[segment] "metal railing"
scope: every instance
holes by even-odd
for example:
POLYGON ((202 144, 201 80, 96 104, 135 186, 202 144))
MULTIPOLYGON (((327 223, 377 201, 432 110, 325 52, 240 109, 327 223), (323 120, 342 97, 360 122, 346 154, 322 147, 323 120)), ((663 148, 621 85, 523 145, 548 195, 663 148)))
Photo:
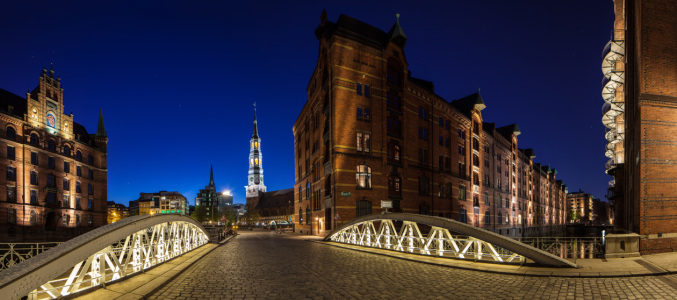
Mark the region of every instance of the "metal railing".
POLYGON ((53 242, 49 243, 4 243, 0 244, 0 272, 25 261, 39 254, 60 244, 60 242, 53 242))
POLYGON ((593 237, 535 237, 531 238, 517 238, 517 240, 523 243, 565 259, 569 258, 578 259, 583 258, 587 259, 596 258, 603 258, 605 251, 604 239, 600 237, 597 238, 593 237))

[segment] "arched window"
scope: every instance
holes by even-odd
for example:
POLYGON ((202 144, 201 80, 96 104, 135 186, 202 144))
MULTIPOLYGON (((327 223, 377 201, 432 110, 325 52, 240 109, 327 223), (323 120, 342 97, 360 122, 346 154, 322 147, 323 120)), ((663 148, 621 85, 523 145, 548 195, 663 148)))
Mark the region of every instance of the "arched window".
POLYGON ((372 204, 370 201, 366 200, 361 200, 356 203, 356 217, 358 217, 372 214, 372 204))
POLYGON ((76 151, 76 159, 77 161, 82 162, 82 155, 81 151, 77 150, 79 151, 76 151))
POLYGON ((502 221, 503 217, 502 219, 502 214, 500 211, 497 215, 497 224, 501 224, 503 220, 502 221))
POLYGON ((360 188, 371 188, 371 168, 366 165, 358 165, 357 168, 356 175, 357 187, 360 188))
POLYGON ((310 209, 309 205, 306 209, 306 225, 309 225, 310 223, 311 218, 310 213, 310 209))
POLYGON ((16 139, 16 132, 14 128, 10 126, 8 126, 6 131, 6 135, 8 140, 15 141, 16 139))
POLYGON ((302 201, 303 193, 303 187, 301 184, 298 189, 298 201, 300 202, 302 201))
POLYGON ((311 192, 310 183, 311 182, 307 181, 306 188, 306 199, 310 199, 311 197, 311 192))
POLYGON ((71 155, 71 148, 67 145, 65 145, 63 149, 63 155, 66 156, 70 157, 71 155))
POLYGON ((485 225, 490 225, 491 223, 490 215, 489 211, 486 211, 485 214, 485 225))
POLYGON ((48 151, 55 152, 56 152, 56 145, 54 141, 54 140, 49 139, 51 140, 48 140, 48 151))
POLYGON ((33 133, 30 136, 30 144, 33 146, 37 147, 39 142, 39 138, 38 138, 37 134, 33 133))
POLYGON ((31 210, 30 215, 30 225, 33 226, 37 224, 37 215, 35 211, 33 210, 31 210))
POLYGON ((302 224, 303 222, 303 213, 301 208, 299 208, 299 224, 302 224))

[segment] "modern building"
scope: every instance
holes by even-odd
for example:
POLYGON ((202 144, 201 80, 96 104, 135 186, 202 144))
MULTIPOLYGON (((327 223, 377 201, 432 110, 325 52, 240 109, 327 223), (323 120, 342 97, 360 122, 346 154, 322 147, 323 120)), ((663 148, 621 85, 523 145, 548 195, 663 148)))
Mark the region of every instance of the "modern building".
POLYGON ((360 216, 385 211, 384 207, 393 207, 388 211, 423 214, 446 217, 487 229, 506 236, 544 235, 563 230, 566 219, 566 186, 559 180, 555 169, 534 162, 534 150, 518 148, 518 136, 522 133, 516 124, 498 126, 482 119, 482 112, 486 107, 479 91, 453 101, 447 101, 435 93, 434 83, 411 76, 404 50, 407 38, 398 20, 387 32, 342 14, 336 23, 329 21, 323 10, 320 24, 315 31, 319 47, 317 63, 307 87, 308 99, 293 127, 295 154, 294 221, 297 229, 323 235, 339 224, 360 216))
POLYGON ((677 197, 677 170, 671 167, 677 163, 677 122, 677 41, 677 2, 669 0, 614 0, 615 20, 613 26, 613 36, 603 51, 602 69, 604 76, 602 96, 605 101, 602 120, 607 129, 606 138, 608 142, 605 153, 609 160, 606 166, 607 173, 615 178, 610 182, 608 197, 615 208, 615 232, 620 233, 636 233, 640 235, 640 253, 645 254, 677 250, 677 206, 674 201, 677 197))
POLYGON ((177 192, 160 191, 155 193, 140 193, 139 199, 130 202, 130 207, 135 206, 136 208, 138 202, 139 211, 139 215, 154 214, 166 214, 170 213, 175 214, 187 214, 188 209, 186 206, 186 198, 181 193, 177 192), (134 204, 131 202, 137 202, 134 204))
POLYGON ((120 220, 120 219, 128 217, 130 215, 130 211, 128 207, 127 207, 122 204, 118 204, 112 201, 107 201, 108 207, 108 211, 107 224, 111 224, 120 220))
POLYGON ((45 237, 50 240, 68 239, 84 231, 107 224, 107 136, 101 111, 96 133, 91 134, 81 125, 76 122, 73 114, 65 114, 64 95, 61 80, 50 67, 50 71, 43 69, 36 87, 22 97, 0 88, 0 163, 4 176, 0 176, 0 194, 4 195, 0 201, 0 210, 5 217, 0 218, 0 239, 6 241, 45 237))
POLYGON ((593 196, 584 192, 580 190, 577 192, 572 192, 567 194, 567 201, 568 213, 567 217, 569 222, 576 223, 588 223, 595 220, 594 209, 593 196))
POLYGON ((287 189, 267 192, 264 184, 263 175, 261 145, 261 141, 259 134, 255 108, 253 127, 253 134, 250 140, 249 168, 248 173, 248 185, 245 186, 246 192, 246 200, 247 208, 255 210, 259 214, 260 218, 259 222, 265 225, 274 224, 287 224, 292 223, 291 216, 293 209, 293 189, 287 189))
POLYGON ((210 180, 208 185, 204 189, 200 189, 195 200, 196 206, 204 206, 209 220, 216 216, 220 216, 219 203, 223 202, 223 194, 216 191, 213 174, 213 167, 210 167, 210 180))

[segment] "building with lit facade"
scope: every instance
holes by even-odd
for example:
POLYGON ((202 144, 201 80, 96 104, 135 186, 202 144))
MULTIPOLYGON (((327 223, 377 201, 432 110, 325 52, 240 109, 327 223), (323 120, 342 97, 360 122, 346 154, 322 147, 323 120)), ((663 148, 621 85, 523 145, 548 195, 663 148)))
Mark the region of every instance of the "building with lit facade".
POLYGON ((111 224, 120 220, 120 219, 128 217, 130 215, 130 211, 128 207, 124 206, 123 204, 119 204, 112 201, 108 201, 108 211, 107 224, 111 224))
POLYGON ((38 79, 38 86, 21 97, 0 88, 0 168, 5 171, 0 176, 0 212, 0 239, 7 241, 22 239, 42 238, 55 241, 70 238, 80 233, 107 224, 107 136, 101 111, 96 133, 91 134, 81 125, 76 122, 73 114, 65 114, 63 89, 60 77, 54 77, 54 70, 43 69, 38 79))
POLYGON ((516 124, 499 126, 483 120, 482 111, 487 107, 479 91, 453 101, 446 100, 435 93, 434 83, 411 76, 404 50, 407 38, 398 20, 387 33, 343 14, 336 23, 329 21, 323 11, 320 24, 315 31, 319 44, 317 64, 307 87, 308 99, 293 127, 295 154, 294 218, 296 229, 322 235, 328 233, 334 226, 363 215, 382 212, 381 200, 391 201, 393 212, 414 213, 446 217, 487 229, 506 236, 539 236, 561 232, 566 221, 566 186, 558 179, 556 169, 534 162, 535 151, 518 147, 518 137, 522 133, 516 124))
POLYGON ((138 208, 139 215, 158 214, 181 214, 188 215, 188 209, 186 199, 181 193, 177 192, 160 191, 153 193, 140 193, 139 199, 130 202, 130 209, 134 209, 138 208))
POLYGON ((602 97, 604 101, 602 122, 607 128, 605 153, 609 160, 606 166, 607 173, 615 178, 609 184, 608 196, 615 209, 615 233, 636 233, 640 235, 640 254, 677 251, 677 187, 677 170, 673 167, 677 162, 676 152, 677 138, 677 31, 677 2, 670 0, 613 0, 615 16, 612 39, 604 49, 602 63, 603 80, 602 97))
POLYGON ((579 190, 578 192, 572 192, 567 194, 568 220, 572 222, 584 223, 593 221, 595 219, 594 215, 593 196, 584 192, 579 190))
POLYGON ((287 189, 267 192, 264 182, 262 162, 261 141, 258 129, 258 123, 255 111, 253 126, 253 133, 250 142, 249 167, 247 179, 249 184, 245 186, 246 192, 246 201, 247 209, 255 210, 260 215, 259 223, 264 225, 275 224, 288 224, 292 222, 293 206, 293 189, 287 189))

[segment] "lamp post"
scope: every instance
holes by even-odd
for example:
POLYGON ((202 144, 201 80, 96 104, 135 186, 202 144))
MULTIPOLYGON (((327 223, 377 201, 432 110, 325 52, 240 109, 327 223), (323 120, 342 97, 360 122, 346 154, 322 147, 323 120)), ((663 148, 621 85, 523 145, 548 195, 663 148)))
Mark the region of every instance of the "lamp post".
MULTIPOLYGON (((317 234, 319 234, 319 229, 320 231, 319 224, 319 218, 317 217, 315 217, 315 221, 317 225, 318 224, 317 234)), ((312 227, 312 224, 311 225, 312 227)))

